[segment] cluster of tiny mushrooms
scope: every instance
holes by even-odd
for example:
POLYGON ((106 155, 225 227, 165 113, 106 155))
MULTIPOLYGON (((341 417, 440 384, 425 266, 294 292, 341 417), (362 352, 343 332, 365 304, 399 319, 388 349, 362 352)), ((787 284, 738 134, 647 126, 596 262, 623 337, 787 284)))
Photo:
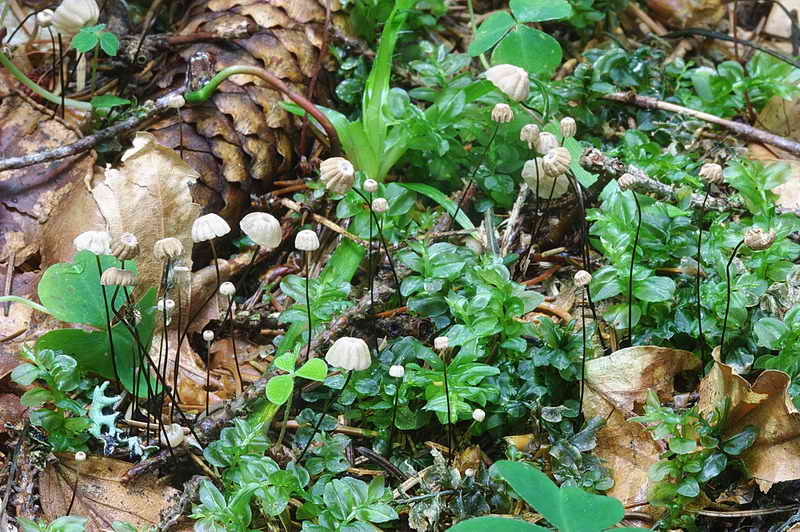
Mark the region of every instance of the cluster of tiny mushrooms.
MULTIPOLYGON (((126 232, 113 239, 106 231, 86 231, 73 240, 76 250, 95 253, 106 314, 109 349, 115 377, 119 380, 111 326, 113 313, 135 338, 139 349, 133 397, 136 410, 140 374, 153 373, 164 389, 157 412, 162 412, 165 394, 171 398, 170 425, 163 424, 160 413, 157 417, 161 443, 170 449, 184 440, 184 428, 172 421, 176 409, 192 434, 192 423, 177 405, 176 391, 166 384, 167 355, 154 363, 137 336, 135 325, 139 318, 133 310, 126 314, 115 306, 121 290, 128 309, 133 309, 130 290, 136 285, 135 272, 125 269, 125 262, 134 259, 140 252, 137 237, 126 232), (102 270, 100 255, 114 255, 121 266, 102 270), (114 286, 110 299, 107 290, 114 286)), ((520 138, 535 155, 523 165, 521 176, 535 199, 538 218, 542 219, 539 202, 561 197, 573 188, 582 210, 583 204, 581 189, 570 169, 572 154, 560 143, 576 134, 577 125, 572 117, 564 117, 559 124, 560 139, 531 122, 520 129, 520 138)), ((215 294, 211 294, 185 324, 182 332, 180 291, 174 291, 177 302, 169 296, 172 286, 167 280, 175 273, 189 270, 180 261, 185 249, 178 237, 166 237, 154 243, 153 256, 164 264, 157 308, 161 313, 165 331, 176 311, 179 333, 172 378, 177 382, 180 348, 194 319, 215 294)), ((360 189, 354 185, 358 173, 351 162, 342 157, 333 157, 320 162, 320 180, 329 193, 341 196, 352 190, 363 199, 376 226, 399 291, 399 281, 377 217, 390 208, 386 198, 372 196, 380 187, 374 179, 364 179, 360 189)), ((55 11, 43 10, 36 15, 40 26, 54 29, 59 37, 75 35, 83 27, 98 22, 99 12, 95 0, 65 0, 55 11)), ((232 325, 231 314, 235 297, 240 287, 230 282, 221 282, 214 240, 228 234, 231 230, 224 218, 212 213, 198 217, 193 224, 191 234, 194 243, 209 242, 216 270, 217 292, 228 300, 223 322, 232 325)), ((339 337, 328 350, 325 359, 328 364, 348 373, 342 389, 347 387, 353 372, 370 368, 372 358, 368 344, 361 338, 339 337)), ((261 249, 274 249, 280 245, 283 234, 278 220, 266 212, 252 212, 240 220, 240 228, 256 245, 248 270, 261 249)), ((532 113, 523 103, 529 97, 530 79, 525 69, 507 64, 490 67, 484 75, 507 97, 532 113)), ((720 345, 723 349, 730 302, 730 266, 742 244, 755 251, 767 249, 775 240, 775 231, 752 227, 735 248, 726 267, 727 301, 720 345)), ((308 336, 306 358, 310 357, 313 326, 309 292, 310 254, 319 248, 319 238, 313 230, 303 229, 295 235, 295 248, 304 254, 308 336)), ((628 288, 628 345, 632 335, 633 268, 641 223, 641 209, 634 188, 637 179, 629 173, 617 179, 620 190, 630 190, 636 203, 638 220, 632 252, 628 288)), ((584 216, 581 234, 584 267, 574 275, 574 286, 583 289, 582 298, 587 299, 595 321, 596 313, 588 289, 591 279, 588 251, 586 221, 584 216)), ((434 339, 434 348, 442 359, 448 426, 448 453, 452 457, 453 437, 447 373, 449 345, 446 335, 434 339)), ((18 78, 48 100, 83 109, 88 105, 44 92, 26 83, 27 78, 0 52, 0 61, 18 78)), ((490 112, 496 127, 486 149, 491 145, 501 124, 512 122, 515 115, 511 105, 498 102, 490 112)), ((722 182, 723 168, 716 163, 705 163, 698 174, 706 182, 705 195, 707 200, 711 186, 722 182)), ((299 459, 304 457, 337 393, 329 398, 299 459)), ((696 290, 701 350, 703 339, 700 299, 700 277, 697 273, 696 290)), ((700 253, 705 200, 698 218, 698 272, 701 268, 700 253)), ((582 407, 586 341, 586 329, 584 321, 580 402, 582 407)), ((390 365, 388 375, 399 381, 405 377, 403 365, 390 365)), ((389 444, 390 451, 400 387, 396 386, 389 444)), ((473 181, 474 171, 451 217, 456 217, 473 181)), ((201 336, 209 348, 216 338, 212 330, 204 330, 201 336)), ((187 103, 181 95, 174 95, 169 106, 179 108, 187 103)), ((472 414, 474 423, 482 423, 486 413, 477 407, 472 414)), ((235 342, 231 342, 238 377, 241 382, 235 342)), ((372 257, 370 253, 369 290, 373 294, 372 257)), ((207 371, 206 392, 206 415, 208 411, 210 385, 207 371)), ((163 334, 161 352, 168 352, 168 338, 163 334)), ((154 395, 150 379, 145 378, 149 397, 154 395)), ((84 453, 77 453, 76 460, 86 459, 84 453)), ((540 227, 534 227, 533 242, 540 227)), ((225 70, 236 74, 236 66, 225 70)), ((147 432, 152 419, 147 415, 147 432)))

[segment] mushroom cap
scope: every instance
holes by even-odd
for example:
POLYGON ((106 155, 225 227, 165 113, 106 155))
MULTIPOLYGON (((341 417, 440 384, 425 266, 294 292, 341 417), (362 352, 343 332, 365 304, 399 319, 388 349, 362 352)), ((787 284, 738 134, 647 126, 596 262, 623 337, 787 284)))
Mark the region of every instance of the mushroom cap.
POLYGON ((761 251, 769 248, 774 242, 776 238, 776 233, 774 229, 770 229, 769 231, 765 231, 759 227, 752 227, 745 232, 744 243, 751 249, 755 251, 761 251))
POLYGON ((542 159, 542 167, 545 173, 551 177, 555 177, 564 173, 568 170, 571 163, 571 156, 568 150, 562 147, 558 147, 552 149, 546 153, 542 159))
POLYGON ((590 284, 592 277, 588 271, 584 270, 580 270, 575 273, 574 278, 575 285, 579 287, 584 287, 590 284))
POLYGON ((341 337, 335 341, 326 354, 325 360, 329 365, 350 371, 353 370, 357 371, 369 368, 371 364, 371 357, 369 347, 363 339, 352 337, 341 337))
POLYGON ((133 271, 112 267, 108 268, 102 273, 100 281, 101 285, 108 286, 134 286, 136 283, 136 276, 133 271))
POLYGON ((528 98, 530 87, 530 83, 527 71, 519 67, 508 64, 501 64, 489 68, 486 72, 486 78, 490 81, 500 90, 510 98, 516 101, 522 101, 528 98))
POLYGON ((295 248, 301 251, 313 251, 319 248, 320 243, 317 234, 311 230, 302 230, 295 236, 295 248))
POLYGON ((567 138, 574 137, 577 131, 577 125, 575 119, 568 116, 563 118, 560 122, 560 130, 562 137, 567 138))
POLYGON ((514 117, 514 113, 512 109, 508 104, 502 103, 497 103, 493 108, 491 114, 491 119, 498 123, 508 123, 512 121, 514 117))
POLYGON ((520 140, 528 143, 529 149, 532 149, 538 145, 539 138, 540 134, 540 129, 538 125, 534 124, 527 124, 521 128, 520 133, 520 140))
POLYGON ((267 213, 261 212, 253 212, 244 216, 240 222, 240 228, 247 236, 260 246, 269 249, 273 249, 279 246, 282 239, 282 230, 279 221, 273 216, 267 213))
POLYGON ((63 0, 53 14, 51 19, 51 23, 56 32, 63 35, 73 35, 79 32, 81 28, 96 24, 99 17, 99 8, 95 0, 63 0))
POLYGON ((434 339, 434 350, 441 350, 449 348, 449 338, 446 336, 439 336, 434 339))
POLYGON ((324 183, 327 190, 337 194, 345 194, 352 188, 355 174, 355 169, 350 161, 342 157, 332 157, 321 162, 320 167, 320 180, 324 183))
POLYGON ((126 232, 121 234, 113 244, 111 248, 112 255, 121 261, 134 259, 138 255, 139 249, 138 239, 131 233, 126 232))
POLYGON ((371 205, 373 211, 377 213, 382 213, 388 211, 389 205, 387 199, 382 197, 374 198, 371 205))
POLYGON ((721 165, 714 163, 706 163, 702 165, 698 175, 704 180, 710 183, 721 183, 723 176, 723 169, 721 165))
POLYGON ((544 131, 539 134, 538 139, 536 146, 536 150, 541 154, 546 154, 551 150, 556 148, 560 146, 557 137, 551 133, 544 131))
POLYGON ((219 293, 225 297, 229 297, 235 294, 236 288, 234 284, 230 281, 226 281, 221 284, 219 288, 219 293))
POLYGON ((369 193, 372 193, 377 192, 378 188, 378 182, 373 179, 366 179, 363 184, 364 190, 369 193))
POLYGON ((105 231, 87 231, 78 235, 73 241, 75 248, 79 251, 87 250, 97 255, 111 255, 111 245, 112 239, 110 234, 105 231))
POLYGON ((527 160, 522 169, 521 175, 535 196, 539 198, 548 199, 558 198, 564 195, 570 189, 570 183, 568 178, 563 174, 555 176, 550 175, 543 169, 543 163, 541 158, 527 160))
POLYGON ((209 241, 215 238, 224 236, 230 232, 230 227, 226 221, 218 215, 213 213, 211 213, 198 217, 192 225, 192 238, 195 243, 209 241))
POLYGON ((154 245, 154 255, 156 259, 161 260, 178 258, 184 253, 184 247, 180 240, 174 237, 168 237, 156 241, 154 245))

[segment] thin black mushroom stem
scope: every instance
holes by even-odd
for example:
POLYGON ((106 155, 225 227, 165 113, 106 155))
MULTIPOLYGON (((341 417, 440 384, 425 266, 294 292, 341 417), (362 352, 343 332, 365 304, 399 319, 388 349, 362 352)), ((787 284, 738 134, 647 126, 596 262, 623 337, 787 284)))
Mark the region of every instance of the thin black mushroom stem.
POLYGON ((633 346, 633 321, 632 317, 633 301, 633 274, 642 220, 642 214, 640 202, 635 191, 631 188, 635 180, 634 176, 630 174, 623 174, 618 180, 619 189, 623 191, 630 189, 636 206, 637 214, 637 223, 634 240, 631 253, 631 262, 629 270, 628 289, 628 316, 627 320, 628 332, 628 338, 627 342, 628 346, 633 346))
POLYGON ((387 451, 391 456, 393 442, 396 429, 396 422, 400 391, 405 373, 405 370, 403 365, 396 364, 389 367, 389 376, 395 379, 395 391, 393 401, 393 408, 389 436, 387 442, 387 451))
POLYGON ((76 466, 75 475, 75 480, 73 486, 72 494, 69 505, 67 511, 65 515, 69 516, 73 508, 76 499, 81 471, 82 464, 86 461, 87 457, 86 452, 80 451, 75 453, 74 458, 76 466))
POLYGON ((706 182, 705 187, 703 203, 699 211, 697 225, 698 229, 697 246, 697 254, 696 258, 697 266, 695 289, 698 324, 698 337, 701 359, 704 358, 705 350, 705 339, 702 326, 702 309, 700 293, 701 286, 702 258, 701 252, 703 228, 706 205, 709 196, 711 185, 722 181, 723 173, 723 169, 719 164, 713 163, 705 163, 701 168, 698 175, 706 182))
POLYGON ((347 376, 342 388, 333 392, 324 405, 323 411, 314 426, 312 433, 297 460, 298 464, 308 451, 322 423, 330 408, 338 398, 342 391, 346 389, 352 377, 354 371, 367 370, 371 364, 371 356, 369 347, 363 339, 351 337, 341 337, 335 341, 326 354, 325 359, 329 365, 347 371, 347 376))
POLYGON ((439 353, 443 367, 443 384, 445 395, 447 427, 447 435, 448 463, 453 457, 454 446, 450 396, 449 392, 448 373, 447 375, 448 368, 449 340, 447 336, 439 336, 434 339, 434 349, 439 353))
MULTIPOLYGON (((585 313, 583 308, 581 308, 582 348, 581 367, 581 373, 580 378, 581 382, 579 396, 579 413, 582 412, 585 384, 585 372, 587 353, 587 343, 586 328, 585 313)), ((582 290, 581 297, 581 307, 582 307, 588 291, 588 287, 592 278, 591 274, 585 270, 579 270, 574 277, 574 283, 576 287, 582 290)))
POLYGON ((740 248, 744 245, 756 252, 768 249, 774 242, 776 238, 776 234, 774 230, 765 231, 758 227, 751 227, 746 231, 743 239, 735 247, 726 265, 726 305, 720 343, 720 360, 724 361, 725 339, 731 299, 731 287, 730 268, 740 248))
POLYGON ((303 252, 304 258, 305 280, 305 293, 308 328, 306 351, 306 360, 310 359, 312 338, 313 336, 313 314, 311 309, 312 305, 310 294, 310 253, 318 249, 320 245, 317 234, 311 230, 302 230, 295 236, 295 248, 299 251, 303 252))
MULTIPOLYGON (((371 248, 372 237, 372 224, 374 223, 381 243, 385 252, 395 284, 395 288, 398 299, 402 298, 400 291, 400 283, 396 268, 385 238, 383 232, 381 221, 378 217, 387 211, 389 207, 388 202, 385 198, 377 197, 373 199, 371 191, 368 198, 358 188, 352 188, 361 198, 368 207, 370 215, 369 232, 369 240, 371 248)), ((368 258, 370 273, 369 285, 371 297, 371 302, 374 301, 372 298, 374 283, 372 276, 372 266, 371 249, 368 258)))

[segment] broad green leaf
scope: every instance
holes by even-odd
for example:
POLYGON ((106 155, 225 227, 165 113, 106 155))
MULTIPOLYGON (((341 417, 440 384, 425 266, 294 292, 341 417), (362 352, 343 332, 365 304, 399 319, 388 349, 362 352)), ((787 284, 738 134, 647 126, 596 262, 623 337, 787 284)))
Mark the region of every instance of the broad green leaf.
POLYGON ((634 281, 633 286, 633 293, 635 297, 643 301, 652 302, 668 301, 672 299, 676 288, 675 282, 670 278, 666 277, 654 276, 641 281, 634 281))
POLYGON ((328 368, 324 360, 318 358, 314 358, 305 363, 301 368, 296 371, 295 375, 301 377, 311 380, 322 382, 327 376, 328 368))
POLYGON ((280 369, 290 373, 294 372, 296 360, 296 355, 293 353, 288 353, 277 357, 274 361, 274 365, 280 369))
POLYGON ((557 40, 547 34, 525 26, 519 25, 507 35, 503 39, 495 48, 492 54, 492 64, 512 64, 520 67, 532 74, 548 74, 554 71, 562 61, 562 50, 557 40))
POLYGON ((509 5, 514 17, 520 22, 538 22, 562 19, 571 17, 573 13, 572 8, 569 3, 563 0, 511 0, 509 5))
POLYGON ((101 49, 109 56, 112 57, 116 56, 119 50, 119 41, 117 37, 113 33, 109 32, 102 32, 99 36, 99 41, 101 49))
POLYGON ((696 440, 677 437, 674 437, 669 440, 669 449, 673 452, 677 454, 688 454, 694 452, 697 448, 697 444, 696 440))
POLYGON ((294 386, 294 377, 291 375, 278 375, 270 378, 266 386, 266 395, 269 401, 275 404, 280 405, 284 404, 292 394, 294 386))
POLYGON ((24 386, 28 386, 34 382, 38 378, 42 375, 42 371, 38 369, 35 365, 29 363, 25 363, 16 367, 11 374, 11 379, 16 383, 24 386))
POLYGON ((758 429, 753 426, 747 426, 744 430, 724 441, 721 446, 722 450, 730 455, 737 456, 752 445, 755 441, 758 435, 758 429))
POLYGON ((23 406, 36 408, 50 401, 53 397, 51 392, 43 388, 34 387, 23 394, 20 399, 20 404, 23 406))
MULTIPOLYGON (((37 289, 40 301, 59 320, 70 323, 81 323, 101 328, 106 328, 106 312, 95 255, 87 250, 75 254, 74 263, 58 263, 49 267, 42 276, 37 289)), ((100 266, 103 271, 109 267, 119 267, 119 262, 112 256, 105 255, 100 257, 100 266)), ((136 271, 133 261, 127 261, 125 270, 136 271)), ((110 307, 113 290, 106 289, 106 298, 110 307)), ((122 305, 124 298, 119 294, 114 306, 118 308, 122 305)))
POLYGON ((775 350, 779 349, 778 341, 788 330, 785 324, 781 321, 774 318, 766 317, 759 320, 756 324, 754 329, 758 340, 758 345, 775 350))
POLYGON ((511 15, 503 11, 499 11, 486 18, 476 31, 474 39, 470 44, 468 48, 468 53, 473 57, 485 52, 492 48, 514 25, 514 20, 511 15))
POLYGON ((208 480, 203 480, 199 490, 199 498, 201 503, 209 510, 213 512, 220 512, 226 509, 227 504, 224 496, 214 484, 208 480))
POLYGON ((93 97, 91 101, 93 108, 98 110, 103 109, 110 109, 117 106, 128 105, 132 102, 131 101, 111 94, 104 94, 93 97))
POLYGON ((551 530, 522 520, 496 517, 479 517, 462 521, 449 528, 447 532, 484 532, 492 530, 498 532, 549 532, 551 530))
MULTIPOLYGON (((400 183, 400 185, 408 189, 426 196, 440 205, 452 216, 456 212, 457 204, 438 189, 429 185, 421 183, 400 183)), ((463 229, 468 230, 474 230, 475 226, 463 211, 460 208, 456 220, 463 229)))
MULTIPOLYGON (((34 345, 37 350, 47 349, 60 350, 76 359, 81 368, 111 380, 115 378, 106 331, 94 331, 90 332, 79 329, 57 329, 42 335, 34 345)), ((138 390, 134 390, 134 368, 140 367, 141 359, 137 343, 123 323, 119 323, 113 327, 112 334, 116 362, 120 380, 126 389, 136 393, 140 397, 148 397, 148 384, 142 376, 139 380, 138 390)), ((149 352, 150 342, 152 338, 155 318, 155 289, 151 288, 138 304, 141 318, 136 328, 138 336, 145 345, 142 346, 144 353, 149 352)), ((151 389, 157 391, 162 388, 153 377, 150 382, 151 389)))
POLYGON ((542 472, 530 465, 522 462, 500 461, 493 466, 522 498, 562 532, 590 532, 603 530, 612 526, 623 518, 624 512, 622 504, 614 498, 592 494, 575 487, 559 488, 542 472))
POLYGON ((71 42, 71 46, 80 52, 85 53, 90 52, 98 43, 97 33, 89 31, 86 27, 74 36, 71 42))
POLYGON ((699 482, 706 482, 714 478, 723 472, 727 465, 727 456, 722 453, 714 453, 707 457, 704 462, 698 478, 699 482))

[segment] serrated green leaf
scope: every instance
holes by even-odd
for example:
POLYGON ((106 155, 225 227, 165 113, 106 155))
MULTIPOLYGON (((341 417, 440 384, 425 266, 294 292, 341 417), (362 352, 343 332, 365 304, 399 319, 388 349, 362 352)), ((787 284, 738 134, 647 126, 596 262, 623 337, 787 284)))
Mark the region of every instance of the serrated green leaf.
POLYGON ((475 33, 475 37, 468 47, 468 53, 474 57, 489 50, 503 38, 514 25, 514 20, 511 15, 503 11, 500 11, 492 14, 483 21, 475 33))

